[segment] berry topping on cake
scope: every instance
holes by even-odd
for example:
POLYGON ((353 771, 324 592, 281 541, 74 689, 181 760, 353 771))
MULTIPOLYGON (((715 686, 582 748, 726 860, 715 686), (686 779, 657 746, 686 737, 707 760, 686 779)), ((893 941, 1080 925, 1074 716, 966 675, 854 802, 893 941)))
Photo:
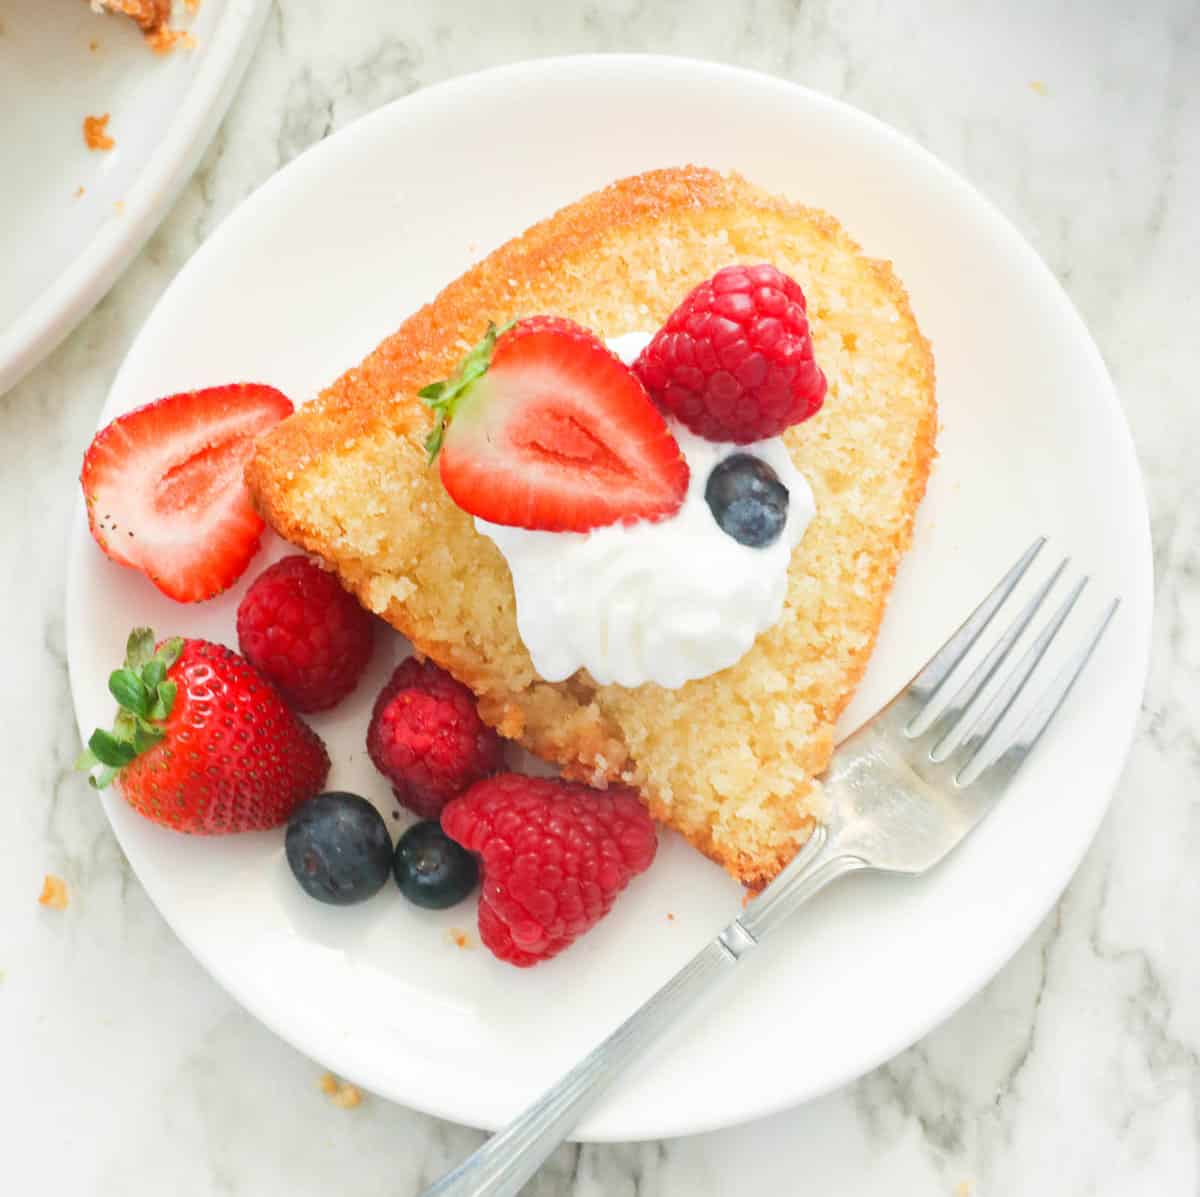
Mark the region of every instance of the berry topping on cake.
POLYGON ((237 609, 238 644, 245 657, 273 683, 296 711, 313 712, 331 708, 353 690, 370 660, 373 642, 374 619, 339 583, 334 576, 302 555, 292 555, 275 562, 252 583, 237 609))
POLYGON ((293 874, 304 891, 321 902, 341 906, 359 903, 376 894, 386 883, 392 864, 393 850, 390 835, 383 818, 370 802, 355 794, 336 791, 320 794, 305 801, 292 812, 285 835, 285 853, 293 874))
POLYGON ((293 411, 291 402, 276 389, 260 384, 236 384, 171 395, 117 418, 96 435, 85 455, 81 478, 91 533, 103 551, 115 561, 142 571, 162 592, 179 601, 200 601, 221 593, 240 577, 258 548, 264 524, 254 509, 243 481, 243 468, 253 452, 255 439, 293 411))
POLYGON ((397 843, 393 869, 397 885, 406 898, 415 905, 429 909, 445 909, 463 900, 476 887, 479 871, 475 857, 448 836, 437 821, 422 821, 409 828, 397 843))
POLYGON ((320 791, 329 771, 330 760, 320 739, 290 711, 277 691, 244 659, 226 647, 203 640, 174 638, 155 646, 153 632, 143 627, 130 633, 124 666, 110 676, 109 689, 120 705, 112 731, 96 730, 79 764, 88 770, 103 766, 92 782, 101 789, 116 778, 124 797, 139 813, 162 825, 185 833, 216 834, 265 829, 284 823, 298 804, 320 791))
POLYGON ((719 527, 736 541, 750 547, 764 547, 773 543, 779 538, 787 522, 789 494, 773 468, 763 458, 744 453, 735 453, 720 461, 710 473, 705 490, 705 499, 719 527))
POLYGON ((377 769, 391 782, 397 800, 424 819, 437 818, 447 802, 478 781, 498 771, 504 764, 500 736, 480 719, 472 692, 431 661, 409 658, 401 663, 377 698, 367 735, 367 750, 377 769))
POLYGON ((773 436, 817 413, 826 393, 826 379, 815 362, 804 294, 796 282, 769 264, 726 267, 691 291, 639 356, 633 368, 658 406, 705 439, 745 444, 773 436))
POLYGON ((665 518, 679 510, 687 491, 688 468, 673 434, 634 373, 587 330, 569 320, 539 315, 496 330, 494 325, 464 361, 456 378, 425 387, 420 395, 435 412, 435 426, 426 444, 448 493, 461 508, 492 523, 538 530, 583 532, 604 525, 665 518))
POLYGON ((448 835, 479 858, 484 877, 478 919, 481 940, 498 958, 523 968, 556 955, 597 923, 610 909, 618 894, 653 862, 657 845, 655 826, 634 792, 621 787, 599 792, 581 785, 508 773, 480 782, 445 808, 441 824, 448 835))

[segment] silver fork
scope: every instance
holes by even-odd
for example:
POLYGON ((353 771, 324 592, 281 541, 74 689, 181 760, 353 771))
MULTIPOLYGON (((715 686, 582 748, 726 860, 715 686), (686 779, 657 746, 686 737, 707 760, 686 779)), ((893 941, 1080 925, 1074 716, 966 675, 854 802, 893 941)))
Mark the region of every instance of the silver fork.
POLYGON ((1046 540, 1039 537, 922 670, 884 709, 839 746, 823 781, 831 811, 790 864, 745 910, 638 1010, 519 1117, 428 1190, 423 1197, 514 1197, 556 1146, 565 1139, 608 1084, 663 1033, 801 905, 840 875, 867 869, 914 876, 940 863, 995 805, 1063 703, 1115 613, 1120 600, 1114 600, 1010 735, 1001 725, 1079 597, 1088 579, 1079 581, 985 702, 985 687, 1005 662, 1067 564, 1065 559, 1035 593, 943 708, 940 700, 952 676, 1032 564, 1046 540))

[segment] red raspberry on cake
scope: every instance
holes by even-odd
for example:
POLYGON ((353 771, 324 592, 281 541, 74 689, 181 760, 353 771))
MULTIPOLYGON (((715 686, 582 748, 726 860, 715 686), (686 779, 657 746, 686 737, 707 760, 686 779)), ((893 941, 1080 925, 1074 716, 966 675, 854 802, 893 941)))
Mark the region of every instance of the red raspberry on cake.
POLYGON ((397 800, 424 819, 437 819, 447 803, 475 783, 499 770, 504 765, 500 736, 480 718, 472 692, 431 661, 410 658, 402 662, 376 700, 367 736, 367 750, 377 769, 391 782, 397 800))
POLYGON ((804 294, 796 282, 769 264, 726 267, 691 291, 638 357, 633 369, 659 407, 708 440, 745 444, 773 436, 817 413, 826 393, 826 379, 815 362, 804 294))
POLYGON ((333 707, 353 690, 369 662, 373 644, 373 617, 328 573, 300 554, 280 559, 257 578, 241 601, 237 614, 237 635, 242 654, 271 681, 295 710, 309 713, 333 707))
POLYGON ((652 863, 658 846, 655 826, 634 792, 621 786, 600 792, 582 785, 509 773, 478 783, 442 811, 442 826, 448 836, 479 857, 483 878, 477 925, 483 942, 499 959, 526 968, 557 955, 606 915, 619 893, 652 863))

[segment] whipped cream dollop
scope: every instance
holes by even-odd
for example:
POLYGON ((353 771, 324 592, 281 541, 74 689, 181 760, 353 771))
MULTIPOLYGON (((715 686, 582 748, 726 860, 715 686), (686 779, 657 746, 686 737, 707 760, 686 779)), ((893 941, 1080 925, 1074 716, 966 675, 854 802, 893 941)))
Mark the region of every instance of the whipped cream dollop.
MULTIPOLYGON (((636 686, 650 681, 671 689, 733 665, 748 651, 758 634, 778 621, 783 612, 790 559, 815 511, 811 489, 778 436, 747 445, 709 442, 668 418, 691 472, 688 490, 680 510, 667 520, 601 527, 586 533, 545 532, 498 525, 476 518, 476 529, 495 543, 507 561, 516 596, 518 630, 538 673, 545 681, 560 682, 585 667, 597 683, 636 686), (767 547, 749 547, 722 531, 704 497, 709 474, 719 462, 737 452, 757 456, 770 465, 789 492, 788 515, 781 536, 767 547)), ((632 333, 609 341, 609 347, 630 364, 651 337, 649 333, 632 333)))

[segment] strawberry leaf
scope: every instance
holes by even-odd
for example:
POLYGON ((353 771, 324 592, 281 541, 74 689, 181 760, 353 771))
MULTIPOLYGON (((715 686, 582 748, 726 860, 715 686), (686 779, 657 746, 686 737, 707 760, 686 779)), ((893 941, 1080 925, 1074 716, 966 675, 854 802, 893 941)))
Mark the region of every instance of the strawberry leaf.
POLYGON ((139 720, 134 729, 132 743, 135 754, 140 755, 156 745, 164 739, 165 733, 162 729, 146 722, 139 720))
POLYGON ((88 748, 100 763, 118 769, 132 762, 137 754, 132 744, 118 738, 111 733, 97 728, 88 740, 88 748))
POLYGON ((151 699, 149 691, 139 676, 127 667, 115 671, 109 676, 108 689, 121 707, 143 717, 149 714, 151 699))
POLYGON ((110 784, 118 771, 164 740, 167 733, 162 725, 171 714, 179 688, 166 674, 182 655, 185 641, 179 637, 170 638, 156 649, 152 629, 138 628, 131 633, 126 646, 126 665, 110 674, 107 688, 119 704, 111 731, 97 728, 88 740, 88 745, 77 761, 77 768, 90 771, 100 764, 103 768, 88 780, 100 790, 110 784))
POLYGON ((469 352, 461 363, 455 375, 449 379, 429 384, 418 391, 418 395, 434 412, 434 425, 425 442, 429 463, 433 462, 440 452, 447 428, 451 422, 458 404, 474 383, 486 373, 491 363, 497 341, 516 321, 510 321, 498 327, 494 322, 490 322, 484 336, 469 352))
POLYGON ((428 460, 431 464, 437 457, 443 445, 446 423, 443 414, 439 412, 435 417, 435 425, 425 440, 424 445, 428 456, 428 460))
POLYGON ((150 628, 141 627, 132 630, 127 640, 125 664, 126 668, 133 671, 139 670, 154 656, 154 635, 150 628))
POLYGON ((157 686, 155 698, 149 713, 149 719, 157 721, 163 721, 168 717, 173 707, 177 692, 177 684, 173 681, 164 681, 157 686))
POLYGON ((183 637, 172 637, 163 643, 156 655, 162 662, 165 669, 168 670, 177 662, 183 651, 184 641, 183 637))

